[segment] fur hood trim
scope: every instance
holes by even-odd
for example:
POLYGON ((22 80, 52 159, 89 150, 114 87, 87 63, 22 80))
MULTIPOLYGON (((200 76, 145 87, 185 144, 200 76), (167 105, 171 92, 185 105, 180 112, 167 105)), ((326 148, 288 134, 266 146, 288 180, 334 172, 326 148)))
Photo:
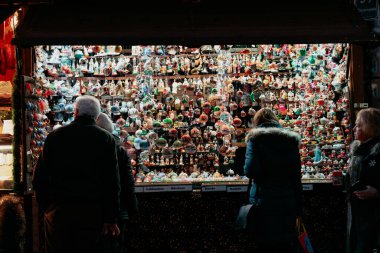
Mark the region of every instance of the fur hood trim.
POLYGON ((245 140, 248 142, 253 139, 260 135, 275 135, 282 136, 287 138, 294 139, 298 144, 300 141, 300 135, 295 132, 292 131, 287 129, 275 127, 258 127, 260 128, 255 128, 248 132, 248 133, 245 140))
POLYGON ((360 141, 356 140, 352 142, 350 146, 350 154, 352 154, 357 150, 360 145, 360 141))
MULTIPOLYGON (((380 153, 380 142, 376 142, 371 148, 368 155, 375 155, 379 153, 380 153)), ((350 154, 353 155, 357 149, 358 149, 361 144, 360 141, 356 140, 352 142, 350 146, 350 154)))

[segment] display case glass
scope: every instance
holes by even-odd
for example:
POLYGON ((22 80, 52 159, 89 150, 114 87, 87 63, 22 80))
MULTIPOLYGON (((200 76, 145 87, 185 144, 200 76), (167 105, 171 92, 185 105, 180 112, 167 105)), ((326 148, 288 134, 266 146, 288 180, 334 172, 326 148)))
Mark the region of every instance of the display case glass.
POLYGON ((230 184, 246 184, 246 179, 243 174, 245 135, 252 127, 252 119, 257 110, 264 107, 272 108, 283 126, 301 135, 300 151, 302 162, 303 182, 330 182, 333 172, 345 170, 347 162, 347 152, 351 139, 349 131, 348 57, 349 44, 332 44, 281 44, 259 45, 208 45, 193 47, 175 45, 137 46, 130 47, 116 46, 38 46, 34 48, 35 56, 34 79, 25 83, 26 117, 31 156, 30 162, 33 168, 43 147, 44 140, 50 132, 73 121, 75 98, 85 94, 97 97, 101 101, 102 111, 110 115, 114 123, 114 134, 118 136, 132 161, 137 186, 165 186, 190 184, 206 188, 222 184, 226 187, 230 184))
POLYGON ((2 111, 0 107, 0 114, 1 118, 0 125, 0 190, 9 190, 13 189, 13 148, 12 144, 13 140, 13 125, 11 117, 11 112, 10 108, 3 108, 2 111))

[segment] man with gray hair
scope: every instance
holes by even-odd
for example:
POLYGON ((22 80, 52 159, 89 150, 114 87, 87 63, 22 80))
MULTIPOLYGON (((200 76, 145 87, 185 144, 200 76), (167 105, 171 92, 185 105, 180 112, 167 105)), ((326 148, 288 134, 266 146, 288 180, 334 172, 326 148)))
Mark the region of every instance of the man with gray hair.
POLYGON ((47 136, 43 150, 33 175, 33 185, 38 203, 44 214, 44 223, 46 252, 50 253, 99 252, 99 243, 102 233, 118 236, 120 232, 117 223, 119 212, 119 205, 120 183, 117 156, 117 148, 114 136, 96 125, 96 120, 100 112, 100 102, 92 96, 80 96, 76 101, 74 116, 75 120, 68 125, 54 130, 47 136))

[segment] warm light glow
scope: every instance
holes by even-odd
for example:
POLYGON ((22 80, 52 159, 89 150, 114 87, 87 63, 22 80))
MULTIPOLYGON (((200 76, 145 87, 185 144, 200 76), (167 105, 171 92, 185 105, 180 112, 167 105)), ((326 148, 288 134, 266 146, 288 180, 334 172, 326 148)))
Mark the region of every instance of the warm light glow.
POLYGON ((16 11, 15 12, 11 18, 11 27, 13 30, 14 32, 17 27, 19 23, 19 13, 21 10, 21 8, 16 11))

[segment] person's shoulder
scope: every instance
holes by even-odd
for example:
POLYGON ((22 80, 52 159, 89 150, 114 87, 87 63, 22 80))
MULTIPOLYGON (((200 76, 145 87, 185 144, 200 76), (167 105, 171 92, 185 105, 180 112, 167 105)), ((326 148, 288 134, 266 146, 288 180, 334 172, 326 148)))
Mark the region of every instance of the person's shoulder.
POLYGON ((110 138, 112 137, 112 139, 114 139, 113 135, 106 130, 95 124, 96 125, 92 125, 90 126, 93 130, 95 132, 98 134, 106 136, 110 138))
POLYGON ((124 148, 117 144, 116 147, 118 160, 119 162, 119 166, 126 166, 126 165, 130 159, 127 152, 124 148))
POLYGON ((376 156, 380 155, 380 140, 379 140, 375 142, 370 151, 370 155, 371 154, 375 156, 376 156))
POLYGON ((62 135, 66 132, 69 131, 70 127, 70 123, 69 125, 67 125, 56 128, 50 132, 47 136, 48 139, 50 139, 58 137, 62 135))
POLYGON ((119 157, 128 157, 127 151, 119 144, 117 144, 116 147, 118 154, 119 155, 121 156, 119 157))
POLYGON ((360 145, 360 141, 356 140, 354 141, 350 144, 350 153, 353 154, 354 154, 357 149, 358 149, 360 145))

